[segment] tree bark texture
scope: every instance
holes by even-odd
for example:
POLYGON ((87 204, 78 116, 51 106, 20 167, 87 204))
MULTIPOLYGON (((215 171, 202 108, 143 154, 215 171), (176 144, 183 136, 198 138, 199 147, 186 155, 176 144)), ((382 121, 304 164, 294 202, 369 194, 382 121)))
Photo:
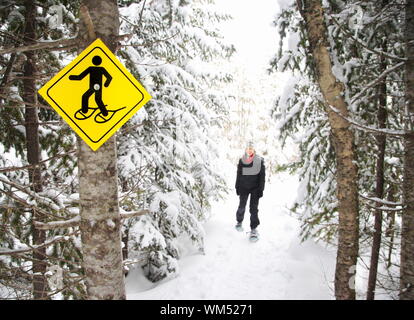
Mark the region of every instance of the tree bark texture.
MULTIPOLYGON (((83 265, 86 277, 88 299, 126 299, 125 290, 121 241, 121 219, 119 209, 116 140, 115 134, 95 152, 78 137, 78 157, 80 193, 81 232, 83 256, 83 265)), ((83 0, 82 4, 88 11, 96 36, 102 39, 114 53, 116 49, 116 38, 119 33, 119 14, 116 0, 83 0)), ((85 22, 83 18, 80 27, 80 32, 85 38, 85 46, 89 44, 96 39, 91 39, 90 23, 85 22)))
MULTIPOLYGON (((367 295, 367 300, 374 300, 378 266, 382 232, 382 210, 378 209, 374 211, 374 230, 373 241, 371 251, 370 267, 369 271, 367 295)), ((376 180, 375 197, 382 199, 384 192, 384 162, 386 142, 386 136, 380 134, 376 136, 378 151, 376 166, 376 180)), ((386 128, 386 114, 387 114, 385 106, 386 99, 385 92, 385 82, 381 87, 380 99, 380 104, 378 112, 378 124, 379 128, 386 128)))
POLYGON ((402 215, 401 246, 400 279, 400 300, 414 300, 414 42, 414 1, 406 1, 406 26, 405 33, 407 61, 405 67, 406 110, 405 118, 406 128, 410 133, 405 136, 404 143, 404 177, 403 186, 404 208, 402 215))
MULTIPOLYGON (((389 237, 389 241, 387 257, 387 265, 386 263, 387 268, 390 268, 392 264, 392 253, 394 249, 395 229, 395 211, 392 211, 387 213, 387 226, 385 232, 385 237, 389 237)), ((395 202, 395 192, 393 187, 392 187, 388 190, 388 194, 387 201, 394 202, 395 202)))
MULTIPOLYGON (((383 215, 382 210, 378 209, 374 211, 374 230, 373 241, 371 251, 370 267, 369 271, 367 295, 367 300, 375 300, 375 290, 376 286, 379 256, 381 246, 382 230, 382 225, 383 215)), ((380 199, 382 199, 384 195, 384 163, 386 143, 386 135, 382 134, 378 134, 376 137, 377 150, 376 171, 376 181, 375 196, 380 199)), ((377 115, 378 127, 382 129, 386 129, 387 115, 387 111, 386 107, 387 99, 387 89, 386 80, 385 78, 378 88, 379 92, 378 99, 378 110, 377 115)), ((387 66, 385 57, 382 56, 380 64, 381 68, 380 73, 386 70, 387 66)), ((387 50, 387 42, 385 39, 382 48, 385 53, 387 50)), ((389 2, 386 0, 382 2, 384 7, 389 2)), ((382 205, 378 204, 379 208, 382 205)))
MULTIPOLYGON (((31 185, 31 189, 35 192, 42 192, 42 182, 41 171, 39 166, 40 160, 40 151, 38 127, 38 109, 33 106, 37 103, 36 94, 35 78, 36 72, 36 57, 34 51, 29 51, 25 53, 26 57, 26 61, 24 65, 23 96, 23 100, 27 104, 25 108, 25 126, 27 157, 28 163, 33 166, 29 170, 29 180, 31 185)), ((44 299, 47 295, 47 281, 44 275, 46 271, 46 248, 41 248, 33 251, 33 299, 44 299)), ((36 6, 32 0, 25 0, 25 16, 24 39, 25 44, 30 44, 35 42, 36 34, 35 30, 36 16, 36 6)), ((46 232, 32 227, 33 242, 34 246, 44 243, 46 239, 46 232)), ((44 220, 41 214, 33 209, 32 219, 38 221, 44 220)))
POLYGON ((354 280, 358 254, 359 225, 358 210, 358 192, 357 188, 358 172, 355 162, 356 157, 354 149, 354 135, 350 128, 350 124, 328 106, 333 107, 340 112, 342 116, 347 117, 348 113, 347 105, 343 97, 344 85, 335 78, 332 71, 332 64, 328 49, 327 30, 324 20, 324 15, 321 0, 304 0, 298 2, 299 9, 305 22, 311 53, 314 60, 318 84, 327 106, 326 110, 331 129, 336 156, 337 169, 336 174, 339 221, 338 232, 338 248, 335 275, 335 293, 336 299, 355 299, 354 280))

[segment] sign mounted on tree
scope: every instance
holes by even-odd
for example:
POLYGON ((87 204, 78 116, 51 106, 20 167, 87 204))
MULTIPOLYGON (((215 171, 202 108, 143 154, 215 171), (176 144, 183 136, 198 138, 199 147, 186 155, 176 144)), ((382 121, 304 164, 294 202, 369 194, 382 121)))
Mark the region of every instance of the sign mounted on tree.
POLYGON ((152 98, 145 89, 131 74, 101 40, 97 39, 40 89, 39 93, 84 141, 95 151, 138 111, 144 105, 152 98))

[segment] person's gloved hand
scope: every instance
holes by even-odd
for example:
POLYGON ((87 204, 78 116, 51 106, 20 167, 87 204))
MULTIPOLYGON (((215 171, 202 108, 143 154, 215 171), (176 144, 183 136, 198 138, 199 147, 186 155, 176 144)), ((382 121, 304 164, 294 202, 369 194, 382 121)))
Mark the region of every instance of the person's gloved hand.
POLYGON ((259 198, 263 197, 263 191, 258 191, 258 196, 259 198))
POLYGON ((240 195, 240 191, 239 188, 236 188, 236 194, 239 195, 240 195))

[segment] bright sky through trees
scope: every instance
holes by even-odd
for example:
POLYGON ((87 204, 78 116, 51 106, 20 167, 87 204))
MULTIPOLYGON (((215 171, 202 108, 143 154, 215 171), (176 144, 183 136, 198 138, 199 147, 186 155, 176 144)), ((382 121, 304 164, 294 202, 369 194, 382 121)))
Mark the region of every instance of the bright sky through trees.
POLYGON ((261 0, 253 2, 249 0, 216 0, 217 6, 233 16, 233 20, 223 24, 222 31, 226 40, 234 44, 237 50, 236 59, 242 63, 250 71, 256 72, 260 69, 265 69, 269 68, 269 61, 276 51, 278 43, 278 35, 276 29, 271 25, 274 19, 279 10, 278 0, 261 0))

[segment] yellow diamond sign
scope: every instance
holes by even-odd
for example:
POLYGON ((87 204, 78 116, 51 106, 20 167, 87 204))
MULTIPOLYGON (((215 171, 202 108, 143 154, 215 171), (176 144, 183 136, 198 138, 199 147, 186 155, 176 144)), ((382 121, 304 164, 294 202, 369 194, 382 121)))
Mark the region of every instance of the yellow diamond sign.
POLYGON ((131 74, 101 40, 97 39, 39 90, 39 93, 85 142, 95 151, 108 139, 144 105, 152 98, 145 89, 131 74))

